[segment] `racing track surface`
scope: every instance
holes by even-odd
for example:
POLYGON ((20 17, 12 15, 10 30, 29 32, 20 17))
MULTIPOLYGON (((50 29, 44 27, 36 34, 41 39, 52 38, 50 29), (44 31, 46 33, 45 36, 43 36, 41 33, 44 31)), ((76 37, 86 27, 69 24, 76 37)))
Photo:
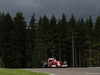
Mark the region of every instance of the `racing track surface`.
POLYGON ((35 72, 40 72, 49 73, 51 75, 100 75, 100 67, 96 67, 98 68, 35 68, 31 69, 33 68, 29 69, 31 68, 27 69, 23 69, 23 70, 27 70, 35 72))

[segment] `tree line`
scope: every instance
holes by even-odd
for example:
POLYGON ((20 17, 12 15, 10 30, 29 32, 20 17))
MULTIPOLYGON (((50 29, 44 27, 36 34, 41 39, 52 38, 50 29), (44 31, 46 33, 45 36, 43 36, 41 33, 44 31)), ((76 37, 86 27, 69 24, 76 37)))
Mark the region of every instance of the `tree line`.
POLYGON ((27 25, 24 17, 22 12, 18 12, 14 18, 13 19, 9 13, 5 14, 4 13, 0 13, 0 67, 15 68, 27 68, 38 67, 42 67, 44 61, 48 61, 46 60, 51 57, 55 57, 57 60, 66 61, 67 61, 69 67, 85 67, 100 66, 100 16, 97 17, 95 23, 93 23, 91 15, 87 20, 85 20, 83 18, 76 20, 73 14, 71 16, 69 20, 68 21, 64 13, 62 15, 61 19, 58 19, 54 16, 56 15, 52 15, 50 19, 45 15, 41 17, 40 15, 39 20, 36 21, 34 13, 32 16, 30 20, 29 25, 27 25))

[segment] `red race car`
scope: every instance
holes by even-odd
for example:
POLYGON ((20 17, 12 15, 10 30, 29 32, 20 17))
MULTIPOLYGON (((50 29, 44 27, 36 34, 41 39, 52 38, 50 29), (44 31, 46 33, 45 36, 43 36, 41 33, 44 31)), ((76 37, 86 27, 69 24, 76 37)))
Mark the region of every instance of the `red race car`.
POLYGON ((57 67, 64 67, 62 68, 67 67, 68 67, 67 62, 65 61, 58 61, 54 58, 48 58, 48 62, 44 62, 43 65, 43 67, 50 67, 50 68, 54 67, 52 68, 57 67))

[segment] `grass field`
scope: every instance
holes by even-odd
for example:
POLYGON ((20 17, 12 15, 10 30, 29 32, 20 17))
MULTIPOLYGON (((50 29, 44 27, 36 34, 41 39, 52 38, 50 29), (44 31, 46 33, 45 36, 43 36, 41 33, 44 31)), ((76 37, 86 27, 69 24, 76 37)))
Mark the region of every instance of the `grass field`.
POLYGON ((22 70, 14 69, 12 69, 0 68, 0 75, 48 75, 50 74, 40 73, 34 72, 22 70))

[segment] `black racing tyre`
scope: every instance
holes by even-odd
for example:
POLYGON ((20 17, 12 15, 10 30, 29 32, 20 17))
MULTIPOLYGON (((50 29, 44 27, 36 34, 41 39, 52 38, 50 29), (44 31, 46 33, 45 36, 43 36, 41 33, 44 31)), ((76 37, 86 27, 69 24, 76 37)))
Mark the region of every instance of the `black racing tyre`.
POLYGON ((50 61, 49 64, 52 65, 52 61, 50 61))
POLYGON ((67 61, 64 61, 64 65, 67 65, 67 61))
POLYGON ((43 68, 47 68, 48 67, 48 63, 46 62, 43 63, 43 68))

